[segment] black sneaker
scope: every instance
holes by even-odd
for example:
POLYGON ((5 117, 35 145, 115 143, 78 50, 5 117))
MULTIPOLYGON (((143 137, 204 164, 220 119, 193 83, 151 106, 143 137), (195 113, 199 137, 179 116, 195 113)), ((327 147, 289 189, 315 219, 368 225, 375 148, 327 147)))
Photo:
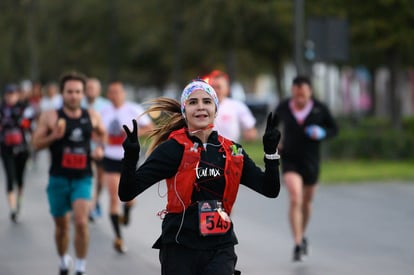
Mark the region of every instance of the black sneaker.
POLYGON ((94 223, 95 222, 95 218, 92 212, 92 210, 89 214, 89 217, 88 215, 89 222, 94 223))
POLYGON ((308 256, 309 251, 308 247, 309 247, 307 238, 304 237, 302 241, 301 248, 302 246, 302 253, 304 256, 308 256))
POLYGON ((17 223, 17 212, 16 211, 12 211, 10 214, 10 218, 12 222, 17 223))
POLYGON ((294 262, 301 261, 302 261, 302 249, 300 245, 295 245, 293 253, 293 260, 294 262))
POLYGON ((59 275, 68 275, 69 274, 69 270, 67 269, 60 269, 59 275))
POLYGON ((74 274, 77 275, 88 275, 84 272, 78 271, 74 274))

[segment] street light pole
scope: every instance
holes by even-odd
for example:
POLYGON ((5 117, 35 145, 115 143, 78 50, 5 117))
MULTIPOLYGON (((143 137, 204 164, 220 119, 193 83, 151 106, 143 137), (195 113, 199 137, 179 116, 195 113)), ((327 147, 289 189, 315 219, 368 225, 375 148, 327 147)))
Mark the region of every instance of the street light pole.
POLYGON ((306 73, 304 63, 303 56, 304 26, 304 0, 294 0, 294 60, 297 74, 302 74, 306 73))
POLYGON ((117 79, 118 75, 119 67, 119 48, 118 25, 118 18, 116 2, 115 0, 108 0, 108 7, 110 27, 109 32, 109 79, 113 80, 117 79))

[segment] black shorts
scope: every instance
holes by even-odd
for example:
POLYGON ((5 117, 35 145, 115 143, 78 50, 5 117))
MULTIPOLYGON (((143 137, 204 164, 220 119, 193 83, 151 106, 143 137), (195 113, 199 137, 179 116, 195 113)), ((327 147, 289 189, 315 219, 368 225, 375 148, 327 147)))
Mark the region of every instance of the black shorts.
POLYGON ((121 173, 123 165, 121 160, 116 160, 105 157, 104 157, 102 161, 103 170, 106 172, 111 173, 121 173))
POLYGON ((306 185, 313 185, 317 183, 319 178, 319 170, 320 172, 319 163, 317 162, 297 162, 289 160, 283 159, 282 157, 282 169, 283 173, 288 172, 295 172, 302 176, 303 182, 306 185))
POLYGON ((234 274, 235 266, 237 261, 237 257, 234 250, 234 246, 218 249, 199 250, 188 248, 178 244, 166 244, 161 247, 159 254, 159 258, 161 263, 162 275, 174 275, 178 274, 183 275, 204 274, 225 275, 230 275, 234 274))

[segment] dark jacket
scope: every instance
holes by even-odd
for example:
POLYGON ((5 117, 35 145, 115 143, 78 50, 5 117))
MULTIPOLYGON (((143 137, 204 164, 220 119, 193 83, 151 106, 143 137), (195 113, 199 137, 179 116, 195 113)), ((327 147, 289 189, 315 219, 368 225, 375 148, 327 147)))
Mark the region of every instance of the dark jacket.
MULTIPOLYGON (((197 201, 206 200, 220 200, 223 196, 225 181, 223 176, 225 160, 225 154, 218 139, 217 132, 213 131, 209 137, 205 148, 201 153, 201 158, 198 169, 206 171, 215 171, 215 173, 201 173, 196 181, 199 188, 193 190, 192 199, 194 203, 183 213, 167 213, 163 221, 161 236, 153 247, 160 248, 162 244, 177 243, 190 248, 199 249, 210 249, 228 247, 238 243, 232 227, 226 234, 211 236, 201 236, 199 232, 197 201)), ((157 182, 174 176, 178 170, 183 154, 184 147, 171 138, 158 146, 137 170, 134 163, 124 159, 119 188, 119 196, 122 201, 129 201, 157 182)), ((240 183, 265 196, 273 198, 278 196, 280 189, 279 160, 265 160, 265 172, 255 164, 243 150, 244 162, 240 183)), ((193 136, 188 137, 195 142, 202 143, 199 139, 193 136)))

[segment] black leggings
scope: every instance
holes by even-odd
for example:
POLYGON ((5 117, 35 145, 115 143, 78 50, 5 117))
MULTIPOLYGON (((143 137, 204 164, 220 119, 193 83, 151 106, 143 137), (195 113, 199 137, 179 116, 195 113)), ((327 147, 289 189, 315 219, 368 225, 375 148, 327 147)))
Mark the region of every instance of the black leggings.
POLYGON ((198 250, 187 248, 177 244, 166 244, 161 247, 159 255, 160 261, 161 263, 162 275, 173 275, 177 274, 184 275, 208 275, 212 274, 217 275, 231 275, 235 274, 235 266, 237 261, 237 257, 234 250, 234 246, 218 249, 202 250, 198 250))
POLYGON ((19 189, 23 188, 24 183, 23 180, 26 163, 29 155, 28 152, 23 152, 16 155, 7 153, 3 151, 1 157, 2 157, 3 165, 5 170, 7 183, 7 193, 13 191, 15 181, 19 189))

